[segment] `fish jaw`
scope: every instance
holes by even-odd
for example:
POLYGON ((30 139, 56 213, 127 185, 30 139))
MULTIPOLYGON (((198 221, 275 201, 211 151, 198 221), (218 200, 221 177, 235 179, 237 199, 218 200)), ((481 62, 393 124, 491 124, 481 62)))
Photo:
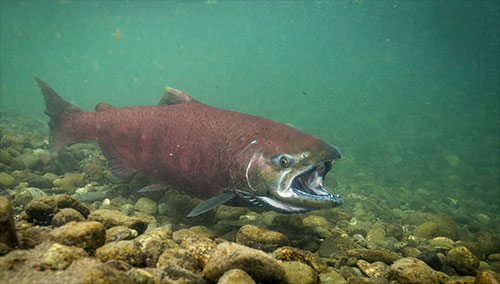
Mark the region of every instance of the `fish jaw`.
POLYGON ((245 149, 247 158, 242 160, 244 166, 240 167, 245 173, 239 176, 243 179, 237 182, 235 193, 243 199, 252 204, 272 209, 279 212, 290 213, 296 213, 325 208, 337 207, 343 203, 339 195, 333 194, 326 190, 323 186, 326 174, 330 171, 333 165, 341 156, 340 152, 336 147, 314 137, 318 142, 306 147, 293 147, 294 151, 285 151, 289 149, 271 151, 261 148, 259 144, 266 145, 266 143, 255 142, 249 147, 245 149))

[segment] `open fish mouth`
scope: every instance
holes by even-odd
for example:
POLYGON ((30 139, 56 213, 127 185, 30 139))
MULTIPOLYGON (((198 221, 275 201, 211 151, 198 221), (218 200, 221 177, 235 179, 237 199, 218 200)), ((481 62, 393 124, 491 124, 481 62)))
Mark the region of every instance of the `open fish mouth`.
POLYGON ((288 188, 285 192, 292 193, 292 196, 286 196, 289 198, 294 195, 300 199, 300 200, 305 199, 318 201, 334 204, 328 204, 331 206, 337 206, 342 204, 342 200, 338 194, 332 194, 326 190, 323 186, 326 174, 330 171, 335 160, 328 161, 322 162, 313 165, 293 177, 288 188))
POLYGON ((331 201, 339 204, 338 205, 342 204, 342 200, 340 199, 338 195, 334 195, 329 192, 323 187, 323 183, 326 175, 332 167, 334 160, 330 160, 332 161, 327 161, 318 163, 299 173, 291 180, 289 188, 292 192, 299 196, 309 199, 323 201, 331 201))
MULTIPOLYGON (((326 174, 330 171, 335 160, 330 160, 317 163, 305 169, 289 179, 288 184, 284 189, 279 185, 277 190, 272 192, 267 196, 260 196, 247 192, 239 191, 238 194, 252 204, 264 207, 272 208, 273 210, 285 213, 298 213, 328 207, 335 207, 341 205, 343 202, 339 195, 330 193, 324 188, 323 184, 326 174)), ((291 171, 283 173, 281 183, 291 171)))

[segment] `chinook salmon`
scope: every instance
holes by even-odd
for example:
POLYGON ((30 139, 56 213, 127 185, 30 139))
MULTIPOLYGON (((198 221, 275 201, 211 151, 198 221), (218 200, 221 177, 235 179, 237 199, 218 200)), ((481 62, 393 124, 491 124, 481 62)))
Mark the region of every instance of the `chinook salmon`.
POLYGON ((197 101, 187 94, 174 88, 166 87, 164 95, 159 104, 154 106, 140 106, 118 107, 103 103, 97 105, 94 112, 85 112, 61 98, 48 84, 35 76, 45 100, 46 108, 45 113, 50 117, 49 126, 50 147, 52 151, 59 151, 62 147, 88 139, 97 141, 114 174, 119 177, 128 177, 140 171, 159 180, 158 184, 147 186, 143 191, 158 189, 168 184, 195 196, 207 199, 192 210, 187 216, 196 216, 230 200, 243 200, 250 204, 264 207, 280 212, 303 212, 342 204, 340 197, 327 191, 323 185, 325 177, 341 154, 336 147, 308 133, 269 119, 213 107, 197 101))

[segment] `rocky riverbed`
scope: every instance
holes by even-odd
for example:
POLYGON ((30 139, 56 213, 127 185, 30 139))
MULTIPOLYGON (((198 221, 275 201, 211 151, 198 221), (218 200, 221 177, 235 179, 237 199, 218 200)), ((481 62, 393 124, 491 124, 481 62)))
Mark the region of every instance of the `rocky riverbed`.
MULTIPOLYGON (((0 123, 0 283, 388 283, 500 283, 500 230, 498 213, 486 214, 459 205, 463 201, 440 199, 422 188, 403 187, 396 197, 373 181, 335 181, 336 190, 345 196, 345 205, 339 208, 314 211, 303 214, 284 214, 253 208, 223 206, 194 218, 187 218, 186 214, 201 201, 173 188, 144 194, 136 193, 138 189, 155 182, 148 177, 137 175, 129 180, 119 180, 112 175, 105 159, 96 144, 76 144, 56 154, 49 153, 46 132, 42 125, 24 123, 3 117, 0 123), (409 202, 402 202, 405 191, 411 197, 409 202), (365 194, 371 189, 377 190, 377 196, 365 194), (441 205, 430 210, 432 203, 441 205)), ((460 163, 451 156, 449 163, 460 163)))

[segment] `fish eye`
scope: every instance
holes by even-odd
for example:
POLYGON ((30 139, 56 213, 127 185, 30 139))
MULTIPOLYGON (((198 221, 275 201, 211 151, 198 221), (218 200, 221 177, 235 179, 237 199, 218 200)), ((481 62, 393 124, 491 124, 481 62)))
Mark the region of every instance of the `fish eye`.
POLYGON ((281 155, 279 158, 279 163, 283 168, 287 168, 291 166, 292 162, 291 156, 290 158, 288 155, 281 155))
POLYGON ((278 154, 280 155, 275 155, 272 157, 271 158, 272 163, 279 166, 283 168, 287 168, 291 166, 295 162, 293 157, 291 155, 285 154, 278 154))

